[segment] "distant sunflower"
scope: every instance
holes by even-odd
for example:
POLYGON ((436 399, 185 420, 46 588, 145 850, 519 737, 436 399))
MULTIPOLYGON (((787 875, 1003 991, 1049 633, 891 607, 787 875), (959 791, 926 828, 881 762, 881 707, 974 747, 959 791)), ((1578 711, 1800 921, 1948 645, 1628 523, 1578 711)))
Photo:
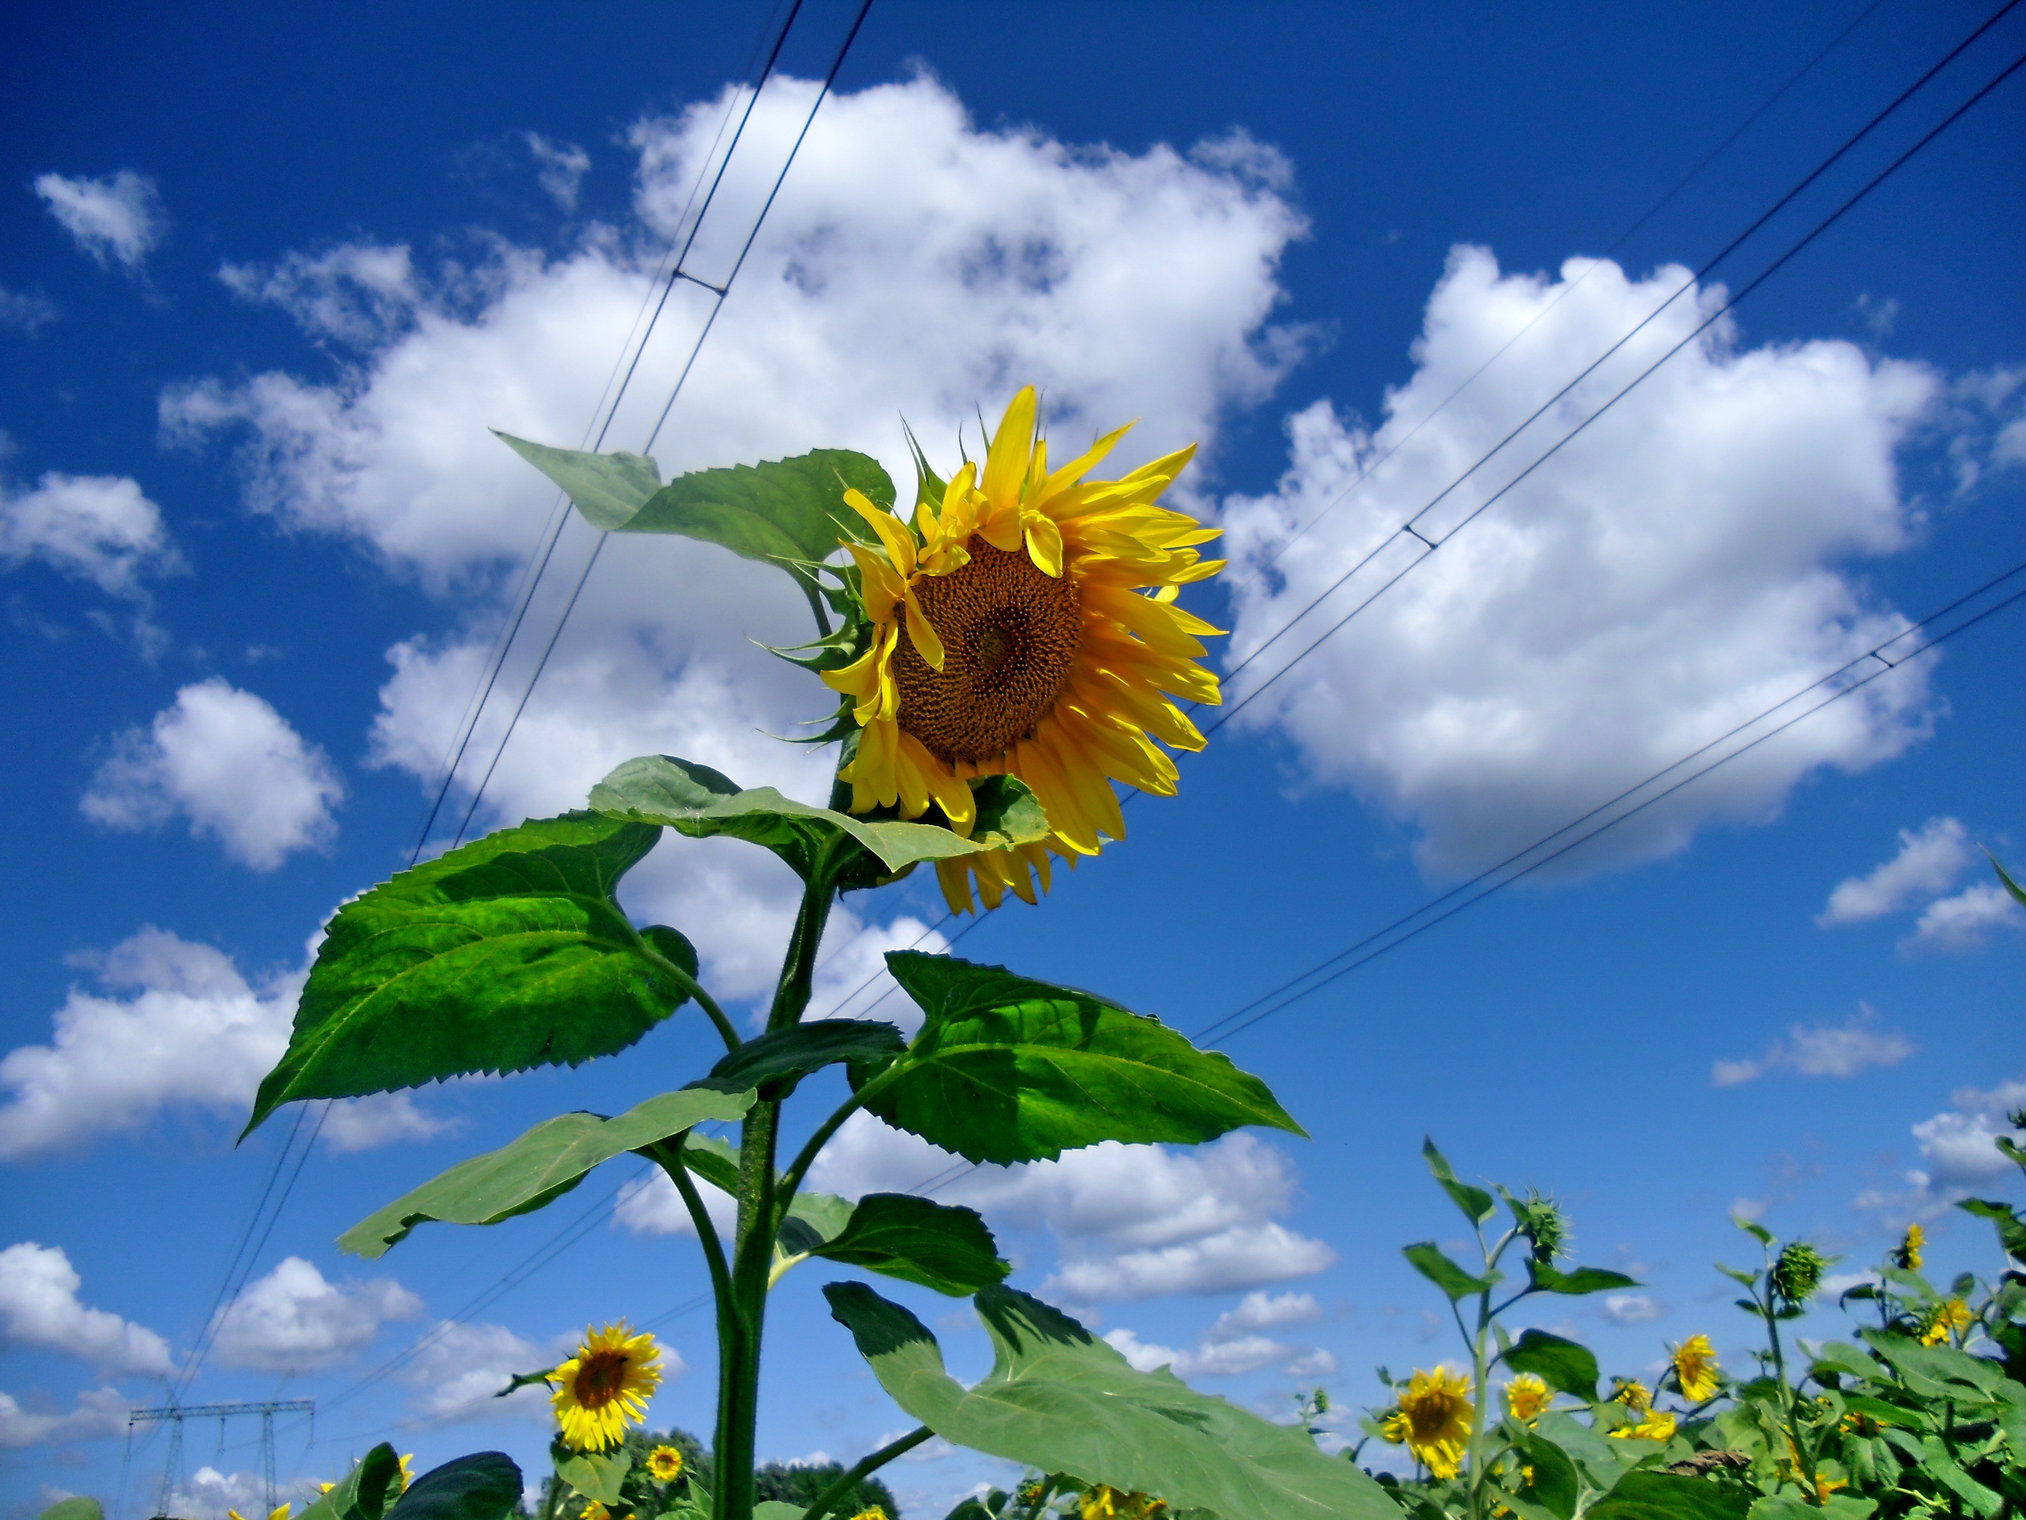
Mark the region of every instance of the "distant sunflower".
POLYGON ((1225 562, 1204 560, 1195 548, 1221 531, 1155 502, 1190 460, 1194 445, 1157 459, 1114 481, 1084 479, 1127 431, 1119 427, 1062 467, 1050 470, 1046 441, 1036 436, 1036 394, 1030 386, 1014 396, 990 442, 982 470, 968 462, 948 483, 926 481, 911 525, 850 490, 844 500, 876 531, 879 547, 850 543, 871 640, 859 658, 823 679, 848 698, 859 729, 857 752, 838 774, 851 785, 853 813, 894 806, 909 819, 936 805, 955 831, 968 835, 975 818, 969 780, 1002 773, 1026 782, 1046 811, 1051 832, 1046 842, 960 857, 937 866, 952 911, 973 909, 972 878, 985 908, 997 907, 1008 889, 1031 903, 1047 887, 1051 853, 1073 862, 1126 833, 1113 781, 1165 796, 1176 792, 1177 767, 1160 745, 1195 750, 1205 741, 1175 701, 1219 702, 1218 679, 1196 663, 1217 629, 1174 604, 1180 586, 1214 575, 1225 562))
POLYGON ((1697 1334, 1684 1341, 1672 1354, 1672 1366, 1683 1396, 1693 1403, 1700 1403, 1714 1396, 1719 1385, 1720 1368, 1711 1342, 1707 1334, 1697 1334))
POLYGON ((1642 1412, 1642 1417, 1638 1422, 1618 1426, 1610 1431, 1609 1435, 1614 1438, 1638 1438, 1666 1441, 1672 1438, 1677 1428, 1677 1418, 1672 1412, 1649 1409, 1642 1412))
POLYGON ((1553 1395, 1545 1381, 1538 1374, 1522 1373, 1515 1376, 1505 1387, 1505 1395, 1509 1412, 1514 1419, 1529 1425, 1550 1407, 1553 1395))
POLYGON ((1618 1379, 1611 1395, 1612 1400, 1625 1406, 1634 1412, 1643 1414, 1651 1409, 1652 1397, 1651 1390, 1637 1379, 1618 1379))
POLYGON ((646 1465, 651 1476, 658 1481, 665 1482, 673 1481, 681 1475, 684 1467, 684 1459, 680 1450, 671 1445, 661 1444, 652 1448, 648 1455, 646 1465))
POLYGON ((1924 1228, 1916 1221, 1908 1225, 1900 1244, 1891 1254, 1893 1265, 1904 1270, 1920 1271, 1923 1263, 1922 1251, 1925 1239, 1924 1228))
POLYGON ((1963 1299, 1951 1297, 1936 1306, 1926 1317, 1919 1335, 1920 1343, 1925 1346, 1935 1346, 1959 1337, 1976 1323, 1976 1316, 1963 1299))
POLYGON ((628 1423, 644 1420, 647 1400, 661 1382, 660 1353, 652 1333, 633 1333, 625 1320, 597 1329, 589 1329, 576 1355, 547 1374, 547 1380, 555 1386, 551 1399, 565 1444, 578 1451, 602 1451, 623 1441, 628 1423))
POLYGON ((1381 1433, 1388 1442, 1407 1445, 1412 1455, 1438 1480, 1453 1479, 1460 1469, 1469 1437, 1473 1409, 1469 1375, 1442 1366, 1430 1371, 1415 1370, 1406 1391, 1398 1396, 1395 1408, 1382 1420, 1381 1433))

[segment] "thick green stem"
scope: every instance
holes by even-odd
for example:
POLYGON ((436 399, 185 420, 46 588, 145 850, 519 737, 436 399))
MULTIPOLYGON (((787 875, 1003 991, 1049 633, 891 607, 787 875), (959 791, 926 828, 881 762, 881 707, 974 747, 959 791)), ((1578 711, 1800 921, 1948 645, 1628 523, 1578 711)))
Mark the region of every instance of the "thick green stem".
POLYGON ((802 1520, 819 1520, 839 1507, 852 1490, 870 1474, 930 1439, 934 1433, 924 1425, 871 1453, 819 1494, 805 1511, 802 1520))

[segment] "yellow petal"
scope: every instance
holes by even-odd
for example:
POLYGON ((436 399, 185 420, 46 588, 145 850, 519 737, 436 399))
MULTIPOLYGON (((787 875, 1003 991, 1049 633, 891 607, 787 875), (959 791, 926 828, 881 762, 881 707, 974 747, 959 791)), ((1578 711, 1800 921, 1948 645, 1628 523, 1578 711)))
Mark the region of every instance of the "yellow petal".
POLYGON ((1049 577, 1058 578, 1062 575, 1063 553, 1062 537, 1055 523, 1045 515, 1036 513, 1028 516, 1025 528, 1025 540, 1029 556, 1036 567, 1049 577))
POLYGON ((1032 385, 1022 388, 1010 402, 992 439, 983 471, 982 491, 993 506, 1002 508, 1016 505, 1026 476, 1034 437, 1037 396, 1032 385))
POLYGON ((901 576, 911 575, 915 571, 916 544, 905 525, 891 513, 877 507, 856 488, 845 491, 844 500, 872 527, 886 549, 891 561, 901 576))

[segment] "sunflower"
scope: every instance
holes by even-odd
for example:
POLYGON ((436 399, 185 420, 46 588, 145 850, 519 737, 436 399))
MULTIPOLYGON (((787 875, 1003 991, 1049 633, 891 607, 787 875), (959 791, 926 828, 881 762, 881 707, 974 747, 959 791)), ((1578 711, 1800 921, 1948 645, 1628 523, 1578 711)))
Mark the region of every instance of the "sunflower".
POLYGON ((1642 1414, 1651 1409, 1652 1393, 1642 1382, 1635 1379, 1618 1379, 1611 1395, 1612 1400, 1624 1405, 1633 1412, 1642 1414))
POLYGON ((1471 1384, 1467 1374, 1439 1366, 1431 1372, 1415 1369, 1406 1392, 1399 1396, 1395 1409, 1384 1418, 1381 1428, 1382 1437, 1395 1444, 1406 1444, 1414 1457, 1438 1480, 1454 1479, 1460 1469, 1469 1435, 1474 1407, 1470 1400, 1471 1384))
POLYGON ((1917 1222, 1909 1224, 1900 1244, 1890 1255, 1893 1266, 1910 1271, 1921 1271, 1923 1261, 1922 1252, 1925 1237, 1923 1227, 1917 1222))
POLYGON ((1959 1336, 1977 1322, 1975 1316, 1963 1299, 1951 1297, 1939 1304, 1927 1315, 1919 1334, 1920 1343, 1925 1346, 1933 1346, 1959 1336))
POLYGON ((1035 876, 1046 890, 1051 854, 1073 862, 1126 833, 1113 781, 1165 796, 1176 792, 1177 768, 1160 744, 1194 751, 1205 740, 1173 699, 1216 704, 1219 682, 1195 661, 1207 652, 1200 638, 1222 632, 1174 604, 1180 586, 1214 575, 1225 562, 1204 560, 1195 548, 1221 531, 1155 502, 1192 457, 1194 445, 1150 462, 1115 481, 1084 479, 1128 429, 1119 427, 1061 468, 1050 469, 1046 442, 1036 436, 1036 394, 1030 386, 1014 396, 990 442, 983 468, 969 462, 947 483, 925 476, 912 525, 851 490, 843 498, 875 531, 878 547, 849 542, 870 642, 856 660, 822 678, 846 697, 858 728, 856 752, 840 770, 854 814, 896 805, 903 818, 917 818, 933 804, 960 835, 975 824, 970 779, 1004 773, 1027 783, 1047 811, 1048 840, 938 863, 942 886, 953 912, 973 909, 972 877, 985 907, 996 907, 1008 889, 1032 903, 1035 876))
POLYGON ((1672 1438, 1677 1426, 1676 1416, 1672 1413, 1648 1408, 1642 1412, 1642 1417, 1638 1422, 1622 1425, 1610 1431, 1609 1435, 1614 1438, 1638 1438, 1666 1441, 1672 1438))
POLYGON ((622 1442, 628 1423, 645 1418, 646 1400, 661 1382, 660 1353, 651 1332, 633 1333, 625 1320, 597 1329, 589 1329, 576 1355, 547 1374, 547 1380, 556 1386, 551 1398, 565 1444, 578 1451, 601 1451, 622 1442))
POLYGON ((397 1483, 393 1491, 397 1494, 405 1492, 413 1480, 412 1465, 414 1453, 400 1455, 398 1460, 397 1483))
POLYGON ((661 1444, 652 1448, 647 1457, 646 1466, 651 1476, 659 1482, 669 1482, 678 1478, 684 1469, 684 1459, 680 1450, 671 1445, 661 1444))
POLYGON ((1505 1396, 1510 1416, 1522 1423, 1530 1424, 1549 1407, 1553 1394, 1543 1379, 1536 1373, 1520 1373, 1506 1385, 1505 1396))
POLYGON ((1711 1342, 1706 1334, 1698 1334, 1690 1337, 1674 1350, 1671 1361, 1682 1395, 1693 1403, 1701 1403, 1714 1395, 1719 1385, 1720 1368, 1711 1342))

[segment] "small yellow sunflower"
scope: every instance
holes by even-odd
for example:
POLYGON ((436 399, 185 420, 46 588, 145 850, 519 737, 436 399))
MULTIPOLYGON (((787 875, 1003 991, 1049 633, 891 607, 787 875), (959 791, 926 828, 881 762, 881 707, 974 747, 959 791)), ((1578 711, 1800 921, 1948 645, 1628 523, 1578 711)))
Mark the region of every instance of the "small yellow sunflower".
POLYGON ((1608 1433, 1614 1438, 1640 1438, 1664 1441, 1673 1438, 1677 1425, 1676 1415, 1669 1412, 1649 1409, 1642 1411, 1642 1417, 1638 1422, 1619 1426, 1608 1433))
POLYGON ((1522 1373, 1515 1376, 1505 1387, 1505 1396, 1509 1413, 1515 1420, 1530 1424, 1549 1408, 1553 1395, 1552 1391, 1538 1374, 1522 1373))
POLYGON ((1645 1413, 1651 1408, 1652 1392, 1642 1383, 1635 1379, 1618 1379, 1610 1398, 1636 1413, 1645 1413))
POLYGON ((1474 1407, 1471 1401, 1471 1381, 1466 1373, 1439 1366, 1431 1372, 1415 1369, 1406 1392, 1400 1394, 1394 1410, 1382 1421, 1382 1436, 1391 1443, 1407 1445, 1412 1455, 1438 1480, 1454 1479, 1460 1469, 1467 1446, 1474 1407))
POLYGON ((1963 1299, 1951 1297, 1935 1307, 1927 1316, 1919 1336, 1922 1346, 1933 1346, 1958 1337, 1975 1323, 1975 1316, 1963 1299))
POLYGON ((1193 444, 1112 481, 1084 479, 1127 430, 1118 428, 1061 468, 1050 470, 1046 442, 1036 436, 1036 394, 1030 386, 1014 396, 990 442, 982 471, 969 462, 942 487, 940 503, 927 481, 911 525, 850 490, 843 499, 874 529, 880 545, 845 544, 856 565, 871 642, 858 660, 822 678, 849 699, 859 731, 857 752, 838 774, 851 785, 851 812, 896 806, 909 819, 935 805, 960 835, 974 826, 970 779, 1004 773, 1027 783, 1045 810, 1051 830, 1048 841, 938 863, 940 882, 953 912, 973 910, 972 877, 986 909, 997 906, 1008 889, 1030 903, 1047 886, 1051 852, 1073 863, 1126 833, 1113 781, 1162 795, 1176 792, 1177 767, 1160 745, 1194 750, 1205 741, 1174 700, 1219 702, 1218 679, 1199 665, 1204 636, 1222 632, 1174 604, 1180 586, 1214 575, 1225 562, 1204 560, 1195 548, 1220 532, 1155 502, 1190 460, 1193 444))
POLYGON ((1904 1270, 1921 1271, 1923 1261, 1922 1250, 1925 1238, 1923 1226, 1916 1222, 1909 1224, 1900 1244, 1891 1254, 1892 1265, 1904 1270))
POLYGON ((1719 1386, 1720 1367, 1711 1342, 1706 1334, 1697 1334, 1690 1337, 1674 1350, 1671 1361, 1683 1396, 1692 1403, 1700 1403, 1714 1396, 1719 1386))
POLYGON ((610 1510, 601 1500, 589 1499, 585 1504, 581 1512, 581 1520, 611 1520, 610 1510))
POLYGON ((888 1520, 888 1516, 881 1506, 876 1505, 851 1517, 851 1520, 888 1520))
POLYGON ((400 1455, 398 1462, 397 1482, 394 1491, 397 1495, 406 1491, 413 1480, 412 1465, 414 1453, 400 1455))
POLYGON ((648 1455, 646 1464, 650 1475, 658 1481, 669 1482, 678 1478, 684 1469, 684 1459, 681 1451, 671 1445, 661 1444, 652 1448, 648 1455))
POLYGON ((625 1320, 601 1328, 589 1328, 575 1356, 546 1374, 553 1386, 552 1403, 565 1444, 578 1451, 601 1451, 621 1443, 629 1423, 645 1420, 646 1401, 661 1382, 660 1353, 652 1333, 633 1333, 625 1320))
MULTIPOLYGON (((292 1512, 292 1502, 285 1502, 270 1512, 268 1520, 288 1520, 292 1512)), ((236 1510, 228 1509, 227 1513, 230 1520, 244 1520, 236 1510)), ((324 1492, 335 1485, 323 1485, 324 1492)))

